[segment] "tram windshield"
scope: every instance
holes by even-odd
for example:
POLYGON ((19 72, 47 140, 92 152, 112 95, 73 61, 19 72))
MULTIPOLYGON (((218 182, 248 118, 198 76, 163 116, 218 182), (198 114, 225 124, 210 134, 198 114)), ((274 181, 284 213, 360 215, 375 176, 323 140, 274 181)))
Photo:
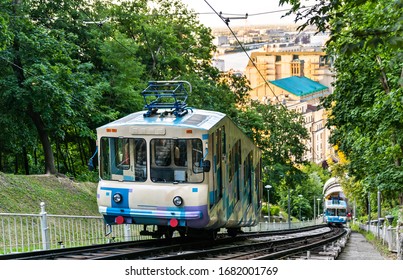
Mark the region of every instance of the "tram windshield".
POLYGON ((336 214, 336 209, 327 209, 326 211, 326 215, 331 216, 335 216, 336 214))
POLYGON ((100 143, 100 177, 105 180, 130 181, 136 181, 143 182, 147 180, 147 168, 148 164, 150 168, 150 179, 154 182, 171 182, 178 183, 191 182, 198 183, 202 182, 204 178, 203 165, 203 148, 201 139, 151 139, 149 146, 149 155, 147 152, 147 143, 145 139, 139 138, 122 138, 102 137, 100 143))
POLYGON ((100 157, 101 161, 100 166, 100 174, 101 178, 106 180, 145 181, 147 177, 146 162, 147 164, 146 140, 139 138, 101 138, 101 145, 100 157))
POLYGON ((150 143, 151 149, 151 155, 150 156, 151 160, 150 177, 153 182, 203 182, 203 166, 202 168, 203 156, 202 141, 199 139, 167 139, 162 138, 160 139, 152 139, 150 143))
POLYGON ((338 216, 346 216, 346 209, 338 209, 338 210, 337 213, 338 211, 338 216))
POLYGON ((327 209, 326 211, 326 215, 329 216, 346 216, 346 209, 327 209))

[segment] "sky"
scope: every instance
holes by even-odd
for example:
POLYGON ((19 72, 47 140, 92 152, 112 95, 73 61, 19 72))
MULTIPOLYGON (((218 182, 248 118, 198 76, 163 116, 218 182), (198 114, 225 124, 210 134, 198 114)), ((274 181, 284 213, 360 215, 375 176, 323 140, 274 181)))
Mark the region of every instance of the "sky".
MULTIPOLYGON (((249 17, 246 19, 230 19, 229 25, 232 26, 258 25, 262 24, 266 25, 275 24, 287 24, 294 23, 294 15, 283 18, 280 17, 284 15, 290 6, 289 5, 279 6, 279 0, 199 0, 180 0, 187 5, 189 9, 193 9, 198 15, 200 22, 209 27, 225 27, 226 25, 212 9, 219 13, 222 12, 224 17, 244 17, 247 12, 249 17), (226 15, 228 14, 235 14, 233 15, 226 15)), ((306 5, 311 4, 315 1, 312 0, 306 0, 306 5)))

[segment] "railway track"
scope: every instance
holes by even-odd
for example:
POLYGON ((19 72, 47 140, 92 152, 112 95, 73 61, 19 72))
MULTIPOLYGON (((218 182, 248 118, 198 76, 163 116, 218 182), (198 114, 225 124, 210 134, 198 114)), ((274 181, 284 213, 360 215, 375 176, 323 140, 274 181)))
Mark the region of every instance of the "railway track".
POLYGON ((277 259, 282 259, 330 244, 343 236, 346 232, 344 228, 332 228, 326 227, 319 229, 315 229, 306 232, 284 233, 277 235, 270 236, 262 235, 263 236, 248 237, 244 242, 234 242, 225 246, 216 246, 212 248, 187 252, 183 251, 175 254, 158 256, 152 259, 167 260, 179 260, 202 259, 227 260, 244 260, 249 259, 254 260, 277 259))
POLYGON ((250 233, 241 234, 235 238, 222 235, 215 241, 209 240, 198 240, 183 238, 173 238, 170 240, 163 239, 131 242, 124 242, 91 246, 59 249, 15 254, 1 255, 0 259, 31 260, 35 259, 62 260, 72 259, 79 260, 98 260, 139 259, 162 260, 219 259, 233 260, 240 259, 280 259, 322 246, 333 242, 345 234, 345 228, 334 228, 321 225, 302 229, 270 232, 250 233))

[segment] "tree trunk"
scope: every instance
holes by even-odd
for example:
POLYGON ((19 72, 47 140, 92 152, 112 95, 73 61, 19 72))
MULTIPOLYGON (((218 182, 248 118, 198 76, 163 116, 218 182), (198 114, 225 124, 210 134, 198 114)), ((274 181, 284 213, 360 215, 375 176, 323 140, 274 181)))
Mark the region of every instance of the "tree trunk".
POLYGON ((36 146, 33 151, 34 155, 34 162, 36 168, 38 166, 38 162, 37 153, 36 146))
POLYGON ((42 145, 45 159, 45 173, 48 174, 55 174, 57 173, 54 162, 54 157, 51 145, 49 138, 49 136, 42 118, 38 112, 34 112, 32 108, 32 106, 29 106, 27 113, 33 122, 38 132, 38 135, 42 145))
MULTIPOLYGON (((57 144, 57 152, 63 163, 64 167, 64 171, 65 173, 70 172, 68 163, 66 158, 64 154, 61 149, 59 142, 57 144)), ((59 166, 58 168, 60 169, 59 166)))
MULTIPOLYGON (((34 112, 32 104, 29 104, 26 110, 27 115, 30 117, 34 124, 37 129, 40 140, 42 145, 45 158, 45 174, 56 174, 56 171, 54 163, 54 159, 48 133, 45 125, 39 112, 34 112)), ((18 36, 14 36, 13 47, 15 52, 14 57, 14 62, 12 67, 17 79, 19 87, 24 88, 24 80, 25 82, 24 70, 21 59, 19 54, 20 50, 20 46, 18 36)), ((19 6, 20 0, 15 0, 15 8, 19 6)), ((17 15, 17 11, 15 9, 14 14, 17 15)))
POLYGON ((23 160, 25 172, 26 175, 29 175, 30 174, 29 169, 29 164, 28 155, 26 147, 23 147, 23 160))
POLYGON ((18 167, 19 163, 18 160, 18 154, 15 154, 14 169, 14 174, 18 174, 18 167))
POLYGON ((73 174, 74 178, 76 176, 74 164, 74 162, 70 154, 67 139, 65 142, 66 154, 67 160, 70 166, 70 169, 73 174))

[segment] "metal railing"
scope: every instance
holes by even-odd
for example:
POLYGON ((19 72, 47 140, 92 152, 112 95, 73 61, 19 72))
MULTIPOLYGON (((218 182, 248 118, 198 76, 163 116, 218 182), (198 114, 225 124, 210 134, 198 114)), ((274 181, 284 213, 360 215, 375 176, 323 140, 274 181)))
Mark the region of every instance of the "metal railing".
POLYGON ((387 226, 383 224, 378 226, 377 221, 373 221, 369 224, 365 224, 359 223, 359 228, 365 231, 370 232, 379 239, 381 239, 383 244, 388 246, 388 251, 396 253, 401 256, 402 249, 400 245, 400 239, 403 238, 403 227, 399 226, 394 227, 390 226, 387 226))
POLYGON ((101 216, 81 216, 55 215, 47 214, 45 210, 45 204, 41 202, 41 212, 37 214, 0 213, 0 254, 4 254, 42 250, 100 244, 123 241, 128 241, 146 239, 151 238, 147 236, 142 236, 138 233, 142 230, 142 225, 115 225, 111 234, 107 235, 104 222, 101 216))
POLYGON ((249 232, 273 231, 280 230, 294 229, 299 228, 311 226, 318 225, 323 223, 323 218, 321 217, 319 218, 305 221, 291 222, 289 225, 287 221, 283 222, 276 222, 274 221, 269 223, 268 221, 262 222, 253 227, 247 227, 243 228, 244 231, 249 232))
MULTIPOLYGON (((101 244, 124 241, 129 241, 150 239, 150 236, 144 236, 140 235, 140 231, 144 229, 142 225, 114 225, 111 234, 107 235, 104 222, 102 216, 84 216, 56 215, 48 214, 45 210, 45 203, 41 202, 41 209, 40 214, 0 213, 0 255, 5 254, 62 248, 101 244)), ((322 218, 315 220, 289 223, 285 222, 262 222, 253 227, 246 227, 242 229, 245 231, 264 231, 283 230, 310 226, 322 223, 322 218)))

